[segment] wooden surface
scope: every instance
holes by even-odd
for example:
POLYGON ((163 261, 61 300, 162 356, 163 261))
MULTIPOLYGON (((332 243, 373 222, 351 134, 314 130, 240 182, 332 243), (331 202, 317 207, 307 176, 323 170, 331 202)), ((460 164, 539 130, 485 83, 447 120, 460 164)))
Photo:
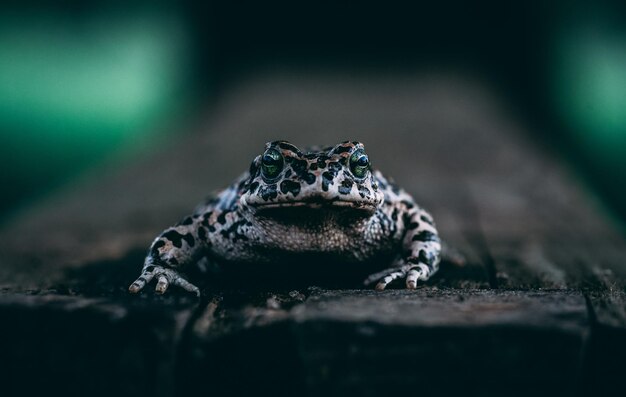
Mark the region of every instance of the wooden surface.
POLYGON ((33 395, 53 391, 79 395, 187 395, 201 391, 215 395, 379 395, 386 391, 433 395, 624 395, 626 388, 621 380, 626 352, 626 244, 593 200, 558 159, 531 139, 540 135, 517 121, 495 95, 481 85, 447 75, 363 75, 275 73, 240 82, 223 96, 199 125, 152 143, 157 149, 126 160, 123 167, 104 168, 21 215, 0 230, 0 289, 0 353, 0 382, 10 394, 33 395), (465 267, 444 262, 439 273, 417 291, 328 290, 322 286, 270 289, 260 286, 224 289, 207 287, 200 303, 185 294, 127 296, 126 288, 139 271, 145 249, 159 231, 189 212, 205 195, 230 183, 269 140, 281 138, 299 145, 335 143, 348 138, 362 140, 374 164, 409 190, 434 216, 443 238, 468 258, 465 267))

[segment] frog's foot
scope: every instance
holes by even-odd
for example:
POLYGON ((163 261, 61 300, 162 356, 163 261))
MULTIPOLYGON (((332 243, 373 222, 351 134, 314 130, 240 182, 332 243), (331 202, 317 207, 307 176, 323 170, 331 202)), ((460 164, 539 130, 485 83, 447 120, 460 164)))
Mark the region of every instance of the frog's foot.
POLYGON ((169 286, 172 285, 178 286, 190 292, 195 293, 199 298, 200 292, 199 288, 187 281, 173 269, 168 268, 156 265, 151 265, 144 267, 142 274, 130 285, 129 290, 132 293, 137 293, 143 289, 147 284, 151 282, 154 277, 158 280, 155 289, 156 293, 161 294, 165 293, 169 286))
POLYGON ((371 275, 364 281, 364 285, 369 285, 376 281, 378 281, 375 287, 376 290, 381 291, 388 287, 386 286, 395 280, 401 278, 406 278, 406 289, 415 289, 418 280, 427 280, 430 274, 430 270, 425 264, 408 264, 399 267, 389 268, 371 275))

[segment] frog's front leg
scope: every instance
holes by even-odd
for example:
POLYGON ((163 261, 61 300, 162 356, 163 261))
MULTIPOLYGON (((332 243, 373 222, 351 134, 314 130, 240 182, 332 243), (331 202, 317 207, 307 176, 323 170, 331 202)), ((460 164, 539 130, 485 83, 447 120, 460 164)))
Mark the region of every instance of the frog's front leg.
POLYGON ((403 256, 396 266, 371 275, 365 281, 366 285, 377 281, 376 290, 384 290, 389 283, 400 278, 406 278, 406 288, 415 290, 418 280, 425 281, 437 271, 440 259, 441 243, 431 216, 425 210, 415 207, 407 215, 407 220, 404 224, 405 228, 404 235, 402 240, 403 256))
POLYGON ((197 215, 184 219, 177 225, 167 229, 153 241, 145 260, 141 275, 130 285, 129 290, 132 294, 140 291, 155 278, 157 282, 155 291, 160 294, 164 293, 170 285, 178 286, 199 296, 200 289, 188 281, 180 274, 188 265, 195 263, 207 250, 207 230, 203 224, 204 218, 197 215))

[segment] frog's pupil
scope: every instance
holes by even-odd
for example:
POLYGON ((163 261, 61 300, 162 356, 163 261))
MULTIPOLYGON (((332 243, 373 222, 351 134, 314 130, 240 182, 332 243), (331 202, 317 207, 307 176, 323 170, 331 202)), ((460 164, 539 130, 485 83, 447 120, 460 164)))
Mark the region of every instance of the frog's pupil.
POLYGON ((368 157, 365 155, 363 155, 358 159, 357 164, 359 166, 367 166, 368 162, 368 157))
POLYGON ((263 158, 263 162, 267 165, 275 165, 278 163, 278 159, 275 158, 269 155, 265 155, 263 158))

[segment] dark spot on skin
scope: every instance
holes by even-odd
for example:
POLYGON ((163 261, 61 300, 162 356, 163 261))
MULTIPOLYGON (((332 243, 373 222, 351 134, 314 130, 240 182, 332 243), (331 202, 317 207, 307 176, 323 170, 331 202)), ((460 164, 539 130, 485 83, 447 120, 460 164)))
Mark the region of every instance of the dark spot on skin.
POLYGON ((246 220, 240 220, 235 222, 227 229, 221 231, 220 234, 233 242, 240 240, 247 241, 248 237, 241 232, 240 227, 246 224, 246 220))
POLYGON ((416 222, 412 222, 408 225, 408 229, 416 229, 419 225, 420 224, 416 222))
POLYGON ((170 230, 162 235, 162 237, 169 239, 177 249, 182 247, 182 240, 185 240, 190 247, 194 247, 195 241, 191 233, 184 234, 180 234, 180 233, 174 230, 170 230))
POLYGON ((189 225, 193 223, 193 219, 190 217, 186 217, 177 224, 178 225, 189 225))
POLYGON ((225 212, 220 213, 217 218, 217 222, 223 225, 224 224, 226 223, 226 217, 227 211, 223 211, 225 212))
POLYGON ((203 214, 201 224, 205 226, 208 226, 209 224, 209 219, 211 216, 213 212, 211 211, 210 211, 203 214))
POLYGON ((317 157, 317 153, 308 153, 304 155, 305 158, 310 160, 315 158, 317 157))
POLYGON ((175 258, 172 258, 168 259, 168 262, 173 265, 178 265, 179 263, 177 259, 175 258))
POLYGON ((161 237, 165 238, 171 241, 176 248, 181 248, 182 246, 182 240, 183 236, 178 232, 175 230, 170 230, 164 233, 163 233, 161 237))
POLYGON ((348 158, 344 157, 345 158, 341 158, 340 160, 337 161, 342 165, 345 166, 347 164, 348 158))
POLYGON ((155 267, 153 266, 148 266, 145 270, 146 272, 150 272, 154 271, 155 267))
POLYGON ((318 169, 318 167, 317 163, 311 163, 309 167, 309 170, 314 171, 318 169))
POLYGON ((342 194, 346 195, 349 194, 352 188, 353 182, 349 180, 343 180, 341 184, 338 188, 339 193, 342 194))
POLYGON ((329 171, 336 173, 338 173, 342 168, 342 166, 337 162, 329 162, 327 166, 328 166, 329 171))
POLYGON ((299 193, 301 188, 300 183, 289 180, 284 180, 280 185, 280 189, 283 194, 286 194, 290 192, 292 193, 295 198, 299 193))
POLYGON ((214 225, 210 224, 212 225, 209 225, 207 226, 210 233, 212 233, 216 231, 216 227, 215 229, 214 225))
POLYGON ((400 193, 400 187, 395 184, 390 184, 391 189, 394 194, 399 195, 400 193))
POLYGON ((183 238, 191 248, 192 247, 196 244, 196 239, 194 239, 190 232, 186 234, 183 234, 183 238))
POLYGON ((324 172, 322 175, 322 190, 324 191, 328 191, 329 185, 332 185, 334 176, 330 173, 328 172, 324 172))
POLYGON ((433 220, 430 218, 424 215, 423 215, 419 218, 423 221, 431 225, 433 225, 433 220))
POLYGON ((352 141, 352 144, 356 146, 360 144, 359 143, 358 141, 352 141))
POLYGON ((259 187, 259 183, 258 182, 254 182, 250 184, 249 189, 250 194, 251 194, 255 193, 257 188, 259 187))
POLYGON ((305 172, 307 170, 308 166, 308 162, 305 160, 297 159, 293 159, 291 162, 291 166, 293 170, 296 174, 300 174, 305 172))
POLYGON ((330 158, 326 155, 320 155, 317 160, 317 162, 318 168, 322 169, 326 168, 326 163, 329 159, 330 158))
POLYGON ((360 196, 363 198, 367 196, 368 197, 371 195, 371 191, 366 187, 362 185, 359 185, 358 188, 360 196))
POLYGON ((287 170, 285 173, 284 177, 287 178, 289 178, 292 174, 292 170, 287 170))
POLYGON ((396 208, 395 207, 392 213, 391 217, 394 222, 398 220, 398 209, 396 208))
POLYGON ((419 260, 429 266, 429 268, 432 268, 436 259, 435 255, 431 253, 428 253, 424 250, 420 250, 419 253, 419 260))
POLYGON ((203 223, 207 221, 210 217, 212 215, 213 211, 208 211, 206 212, 202 215, 203 221, 202 221, 203 223))
MULTIPOLYGON (((336 154, 338 154, 351 151, 353 147, 351 146, 338 146, 340 147, 336 147, 333 152, 336 154)), ((345 144, 350 143, 347 141, 343 143, 345 144)))
POLYGON ((271 185, 262 186, 259 190, 259 194, 261 198, 265 201, 267 201, 271 199, 275 199, 278 195, 277 186, 276 184, 269 184, 271 185))
POLYGON ((302 180, 308 184, 313 184, 315 181, 315 175, 309 172, 308 171, 309 166, 307 161, 303 160, 293 160, 292 168, 296 174, 298 178, 302 180))
POLYGON ((328 191, 329 185, 332 185, 336 176, 341 168, 341 166, 336 162, 329 162, 328 165, 328 171, 322 173, 322 191, 328 191))
POLYGON ((152 252, 155 254, 158 254, 158 249, 164 246, 165 244, 166 243, 162 240, 157 240, 159 241, 155 242, 152 248, 152 252))
POLYGON ((316 179, 315 175, 312 173, 306 173, 303 178, 303 179, 306 183, 310 185, 314 183, 316 179))
POLYGON ((198 238, 202 241, 206 241, 207 239, 207 233, 204 227, 199 227, 198 230, 198 238))
POLYGON ((404 200, 402 200, 401 203, 405 205, 407 209, 411 209, 414 208, 414 204, 408 201, 404 200))
POLYGON ((435 234, 431 232, 427 231, 422 231, 412 237, 412 241, 431 242, 437 242, 439 241, 439 237, 435 234))

